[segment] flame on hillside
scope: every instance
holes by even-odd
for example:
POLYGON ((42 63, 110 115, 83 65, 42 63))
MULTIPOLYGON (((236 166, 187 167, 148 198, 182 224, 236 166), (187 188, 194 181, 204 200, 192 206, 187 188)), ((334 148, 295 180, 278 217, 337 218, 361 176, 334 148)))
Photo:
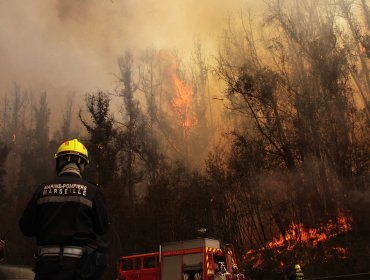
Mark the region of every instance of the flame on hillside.
MULTIPOLYGON (((290 251, 294 251, 298 246, 316 248, 318 245, 330 240, 332 238, 351 231, 353 221, 351 217, 343 215, 339 215, 335 221, 331 220, 325 225, 321 225, 316 228, 305 228, 302 223, 296 224, 292 223, 286 232, 285 235, 281 234, 261 248, 257 250, 249 250, 243 258, 248 262, 253 263, 252 267, 255 269, 262 268, 264 264, 264 257, 263 259, 264 252, 269 250, 274 252, 274 254, 281 255, 290 251)), ((328 246, 324 250, 325 255, 329 257, 334 255, 339 258, 346 258, 348 254, 348 250, 346 248, 338 246, 328 246)), ((279 264, 282 268, 284 266, 284 262, 280 260, 279 264)))
POLYGON ((171 101, 172 107, 178 118, 179 123, 183 130, 183 135, 186 140, 189 136, 191 128, 196 124, 197 120, 194 113, 191 109, 193 93, 192 86, 188 84, 184 81, 180 79, 178 74, 179 66, 178 62, 175 57, 167 53, 168 52, 161 51, 160 55, 166 59, 169 63, 167 70, 167 74, 171 81, 173 89, 175 94, 171 101))

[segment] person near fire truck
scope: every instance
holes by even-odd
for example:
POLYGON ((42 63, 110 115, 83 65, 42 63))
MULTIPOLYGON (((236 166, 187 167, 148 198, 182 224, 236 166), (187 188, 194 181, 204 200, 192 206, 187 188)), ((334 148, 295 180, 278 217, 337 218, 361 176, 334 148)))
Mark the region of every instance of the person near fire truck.
POLYGON ((220 263, 215 263, 214 266, 214 280, 226 280, 226 277, 222 270, 223 266, 224 267, 223 263, 219 262, 220 263))
POLYGON ((294 269, 292 272, 291 276, 290 274, 289 280, 304 280, 304 275, 300 265, 299 264, 295 264, 294 269))
POLYGON ((106 207, 101 188, 97 185, 83 179, 81 175, 89 161, 87 148, 77 139, 62 142, 55 155, 57 176, 53 179, 39 185, 24 211, 19 221, 19 225, 23 234, 28 237, 36 237, 38 247, 35 256, 36 261, 35 268, 35 279, 40 280, 56 279, 60 280, 85 279, 93 280, 100 279, 106 266, 106 257, 105 253, 98 244, 96 235, 105 234, 108 230, 108 220, 106 207))
POLYGON ((235 262, 232 266, 232 272, 233 278, 231 279, 236 280, 244 280, 245 278, 244 274, 243 274, 240 272, 238 267, 236 263, 235 262))

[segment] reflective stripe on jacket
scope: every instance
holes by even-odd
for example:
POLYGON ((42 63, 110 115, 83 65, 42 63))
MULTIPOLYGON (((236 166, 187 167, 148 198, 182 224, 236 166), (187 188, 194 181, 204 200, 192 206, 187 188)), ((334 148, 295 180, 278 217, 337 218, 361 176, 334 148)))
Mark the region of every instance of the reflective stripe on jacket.
POLYGON ((61 244, 81 246, 94 243, 96 239, 96 234, 103 234, 107 232, 108 228, 108 223, 107 212, 103 196, 100 187, 81 178, 77 174, 71 173, 65 173, 50 181, 39 185, 24 211, 22 216, 19 222, 20 228, 24 235, 31 237, 36 236, 38 245, 54 245, 61 244))

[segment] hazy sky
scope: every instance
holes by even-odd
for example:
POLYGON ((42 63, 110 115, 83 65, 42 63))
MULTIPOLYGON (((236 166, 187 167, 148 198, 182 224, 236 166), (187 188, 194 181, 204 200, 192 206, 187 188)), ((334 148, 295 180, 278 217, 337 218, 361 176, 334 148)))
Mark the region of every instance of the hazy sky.
POLYGON ((112 73, 117 73, 117 58, 127 50, 139 51, 152 47, 159 49, 178 49, 183 52, 191 49, 195 40, 199 39, 207 46, 212 46, 216 41, 230 13, 236 13, 242 9, 254 8, 258 0, 69 0, 0 0, 0 95, 10 91, 16 81, 24 89, 28 89, 36 92, 47 91, 49 95, 62 96, 72 91, 83 93, 114 88, 116 79, 112 73))

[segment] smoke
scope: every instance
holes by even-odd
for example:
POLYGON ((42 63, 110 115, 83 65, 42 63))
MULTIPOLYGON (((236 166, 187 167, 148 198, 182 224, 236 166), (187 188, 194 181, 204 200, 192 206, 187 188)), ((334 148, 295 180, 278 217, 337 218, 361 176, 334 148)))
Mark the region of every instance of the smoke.
POLYGON ((14 0, 10 1, 0 0, 0 51, 1 55, 0 66, 0 94, 10 91, 15 81, 25 88, 35 91, 45 91, 60 96, 72 91, 79 93, 100 89, 109 89, 114 86, 115 78, 112 72, 117 72, 117 58, 123 54, 125 50, 141 50, 152 47, 160 49, 186 49, 192 47, 195 38, 212 45, 220 34, 230 12, 253 5, 243 0, 226 1, 222 0, 167 0, 163 1, 153 0, 37 0, 32 1, 14 0))
POLYGON ((0 0, 0 105, 4 95, 11 93, 15 82, 23 89, 36 95, 47 91, 49 105, 51 109, 51 119, 50 128, 52 133, 59 127, 65 104, 72 93, 75 97, 74 101, 79 107, 86 93, 100 90, 113 92, 119 83, 115 75, 118 71, 117 60, 128 50, 138 53, 149 48, 177 50, 182 53, 191 53, 195 40, 199 40, 206 49, 214 49, 230 15, 243 9, 256 8, 255 0, 235 0, 231 1, 217 0, 159 0, 35 0, 31 1, 15 0, 0 0))

